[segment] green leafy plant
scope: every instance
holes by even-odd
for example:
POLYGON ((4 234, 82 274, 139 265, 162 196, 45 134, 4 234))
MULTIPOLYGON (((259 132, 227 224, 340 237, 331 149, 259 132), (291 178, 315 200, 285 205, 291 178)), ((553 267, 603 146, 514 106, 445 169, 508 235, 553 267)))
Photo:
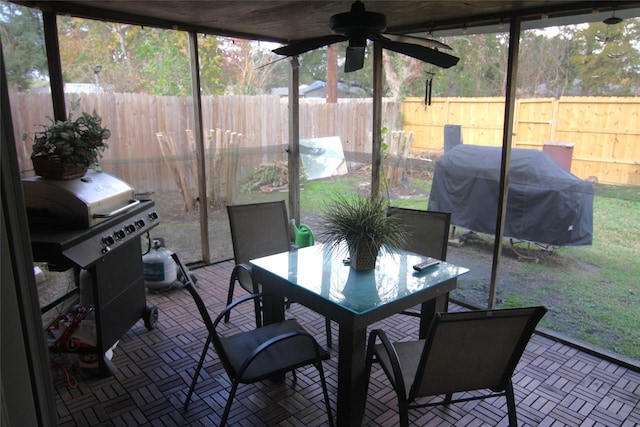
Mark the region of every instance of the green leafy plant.
POLYGON ((330 245, 333 251, 340 250, 346 244, 351 257, 352 267, 359 269, 374 268, 372 267, 360 267, 355 258, 362 258, 364 249, 364 256, 375 259, 379 250, 385 246, 401 247, 406 239, 406 233, 403 227, 400 215, 391 217, 387 216, 388 200, 384 198, 367 198, 360 196, 339 195, 326 205, 321 216, 322 226, 321 239, 330 245))
MULTIPOLYGON (((98 165, 98 160, 108 146, 104 141, 110 137, 110 131, 102 125, 102 119, 94 110, 92 114, 83 111, 78 118, 73 121, 73 112, 79 108, 79 101, 72 105, 72 111, 69 115, 68 119, 64 121, 51 119, 51 124, 47 126, 43 125, 43 130, 36 132, 33 139, 33 146, 32 159, 39 158, 62 163, 69 163, 81 166, 98 165)), ((24 135, 24 139, 28 139, 28 135, 24 135)))

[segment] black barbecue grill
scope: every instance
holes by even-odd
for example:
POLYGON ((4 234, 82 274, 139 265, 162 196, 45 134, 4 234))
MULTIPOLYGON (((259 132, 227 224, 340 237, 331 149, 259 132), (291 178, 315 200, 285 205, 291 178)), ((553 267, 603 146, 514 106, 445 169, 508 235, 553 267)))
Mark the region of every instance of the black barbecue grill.
MULTIPOLYGON (((151 330, 156 325, 158 314, 156 307, 146 303, 146 293, 143 274, 141 236, 158 225, 159 221, 153 200, 137 200, 132 187, 115 177, 103 172, 89 171, 84 177, 67 181, 46 179, 39 177, 22 180, 30 231, 32 249, 35 261, 46 262, 51 270, 62 272, 74 267, 79 287, 79 271, 86 270, 90 275, 90 284, 95 314, 98 366, 99 375, 110 375, 114 369, 104 355, 138 320, 143 319, 146 327, 151 330)), ((78 292, 75 289, 42 309, 43 313, 78 292)))
MULTIPOLYGON (((592 245, 594 190, 590 183, 583 181, 564 169, 544 152, 539 150, 513 148, 511 155, 504 236, 514 239, 555 246, 592 245)), ((436 163, 428 206, 429 210, 452 212, 451 224, 482 233, 495 234, 499 193, 500 169, 502 152, 501 147, 478 146, 461 144, 449 149, 436 163)))

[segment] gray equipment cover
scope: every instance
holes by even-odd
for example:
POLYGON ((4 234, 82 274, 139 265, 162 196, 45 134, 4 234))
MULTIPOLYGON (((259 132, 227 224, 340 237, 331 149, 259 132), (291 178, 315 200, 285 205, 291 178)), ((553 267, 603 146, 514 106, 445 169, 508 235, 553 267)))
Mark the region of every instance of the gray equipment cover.
MULTIPOLYGON (((512 149, 508 196, 504 232, 504 237, 557 246, 571 246, 588 245, 592 244, 594 190, 591 184, 578 178, 560 166, 543 151, 528 149, 512 149)), ((428 206, 428 210, 452 212, 451 224, 482 233, 495 234, 497 215, 501 158, 501 147, 458 145, 450 150, 436 162, 432 187, 428 206)))

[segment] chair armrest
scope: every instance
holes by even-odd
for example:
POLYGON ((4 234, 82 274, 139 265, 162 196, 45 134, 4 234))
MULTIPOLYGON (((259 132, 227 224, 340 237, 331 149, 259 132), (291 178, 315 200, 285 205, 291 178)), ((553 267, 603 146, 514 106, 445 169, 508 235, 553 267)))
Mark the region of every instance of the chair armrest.
MULTIPOLYGON (((397 393, 401 394, 406 400, 406 390, 403 373, 400 364, 398 355, 393 345, 384 331, 380 329, 376 329, 370 333, 368 343, 368 358, 372 359, 376 349, 376 337, 379 337, 383 348, 390 362, 391 366, 393 372, 387 372, 388 376, 392 379, 393 384, 396 389, 397 393)), ((387 370, 383 364, 383 369, 387 370)))
POLYGON ((227 313, 230 313, 234 308, 243 303, 264 297, 264 293, 256 293, 254 294, 250 294, 235 300, 230 304, 221 312, 219 314, 213 323, 214 330, 217 326, 227 313))

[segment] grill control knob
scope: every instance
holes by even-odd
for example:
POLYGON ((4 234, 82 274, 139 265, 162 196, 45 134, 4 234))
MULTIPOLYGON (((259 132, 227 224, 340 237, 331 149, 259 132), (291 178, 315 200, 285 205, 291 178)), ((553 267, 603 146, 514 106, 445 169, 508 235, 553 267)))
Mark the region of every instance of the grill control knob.
POLYGON ((156 220, 158 219, 158 215, 156 211, 149 213, 149 218, 152 220, 156 220))
POLYGON ((115 239, 111 236, 106 236, 102 238, 102 241, 105 245, 110 246, 114 244, 115 244, 115 239))
POLYGON ((120 240, 126 237, 126 234, 124 230, 122 229, 118 230, 117 229, 114 233, 114 237, 115 235, 116 239, 120 240))
POLYGON ((140 229, 141 227, 142 229, 145 225, 145 221, 142 219, 140 219, 135 221, 135 226, 140 229))
POLYGON ((125 226, 125 231, 130 234, 134 232, 136 228, 135 225, 131 224, 125 226))

